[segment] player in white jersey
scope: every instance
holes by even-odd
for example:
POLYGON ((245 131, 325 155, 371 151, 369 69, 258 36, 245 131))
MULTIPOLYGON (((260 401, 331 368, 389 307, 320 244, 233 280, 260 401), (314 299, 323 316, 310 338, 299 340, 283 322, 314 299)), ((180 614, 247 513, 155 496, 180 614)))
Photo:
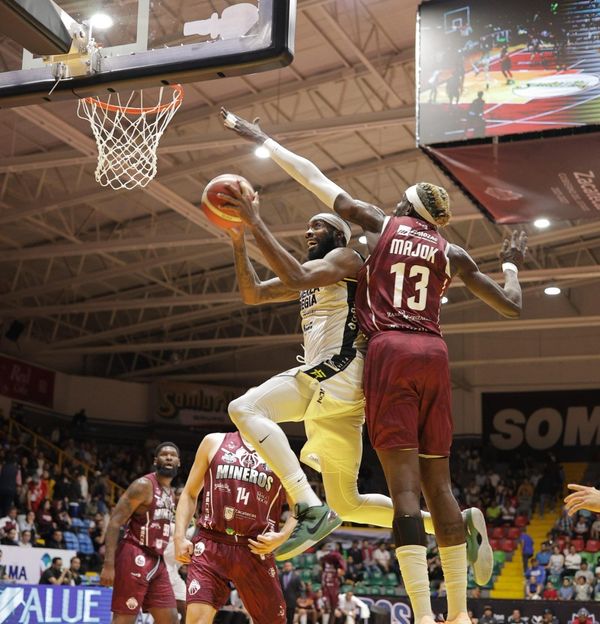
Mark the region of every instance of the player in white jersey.
MULTIPOLYGON (((239 188, 230 187, 232 206, 237 208, 269 264, 278 277, 264 282, 259 279, 247 256, 243 228, 230 230, 240 291, 245 302, 253 304, 300 299, 305 354, 303 364, 274 377, 232 402, 229 407, 230 416, 243 435, 255 446, 281 480, 288 494, 295 503, 299 522, 290 540, 274 551, 278 559, 291 558, 319 540, 339 524, 311 489, 296 457, 277 422, 304 421, 308 440, 301 453, 302 461, 321 472, 328 505, 344 520, 387 527, 392 527, 393 507, 391 499, 380 494, 358 494, 357 480, 362 454, 362 427, 364 420, 364 397, 362 387, 364 339, 358 330, 354 307, 356 275, 363 261, 357 252, 346 247, 352 235, 348 224, 335 214, 321 213, 311 218, 306 234, 309 260, 302 265, 278 243, 260 218, 258 196, 250 197, 239 188)), ((464 511, 465 522, 470 529, 473 525, 470 555, 478 582, 485 584, 491 576, 493 561, 482 514, 477 508, 464 511), (479 533, 482 539, 481 544, 476 541, 479 533)), ((434 533, 430 514, 423 513, 427 533, 434 533)))

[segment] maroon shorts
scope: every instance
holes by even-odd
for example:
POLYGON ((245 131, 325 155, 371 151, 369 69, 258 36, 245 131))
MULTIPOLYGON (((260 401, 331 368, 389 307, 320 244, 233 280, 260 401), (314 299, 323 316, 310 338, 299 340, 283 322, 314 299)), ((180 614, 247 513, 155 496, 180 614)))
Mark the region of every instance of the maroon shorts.
POLYGON ((338 604, 340 589, 340 583, 330 583, 324 582, 322 585, 323 596, 326 600, 332 612, 337 608, 338 604))
POLYGON ((438 335, 403 331, 386 331, 375 335, 369 342, 364 374, 364 390, 366 401, 366 420, 371 444, 376 449, 418 449, 421 455, 449 456, 452 440, 451 387, 446 342, 438 335))
POLYGON ((218 610, 226 603, 230 593, 229 581, 234 583, 241 599, 254 624, 286 624, 286 609, 277 569, 273 555, 262 556, 254 555, 249 549, 246 541, 236 543, 232 537, 210 531, 201 530, 194 540, 194 551, 188 570, 186 603, 206 603, 218 610))
POLYGON ((117 548, 115 559, 115 575, 111 609, 113 613, 132 615, 138 613, 140 609, 147 610, 154 608, 171 608, 176 609, 176 602, 166 566, 162 557, 154 555, 131 543, 122 541, 117 548))

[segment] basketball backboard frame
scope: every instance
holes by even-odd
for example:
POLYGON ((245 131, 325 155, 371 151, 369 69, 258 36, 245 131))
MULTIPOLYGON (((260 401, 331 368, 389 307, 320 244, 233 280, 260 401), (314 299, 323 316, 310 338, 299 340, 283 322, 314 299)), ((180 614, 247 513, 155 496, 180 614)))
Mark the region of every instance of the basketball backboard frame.
MULTIPOLYGON (((296 10, 296 0, 256 0, 227 5, 217 14, 208 8, 216 4, 206 2, 206 12, 199 11, 197 24, 207 22, 211 38, 198 41, 183 32, 184 27, 190 32, 189 21, 180 24, 180 31, 173 45, 153 48, 148 45, 148 39, 156 3, 149 0, 138 0, 134 40, 99 48, 101 53, 99 70, 82 75, 76 75, 57 81, 47 60, 36 57, 26 50, 22 50, 22 67, 0 74, 0 107, 9 107, 93 96, 99 96, 127 89, 140 89, 226 77, 271 70, 286 66, 293 60, 296 10), (226 10, 239 5, 256 6, 256 21, 248 31, 238 36, 222 36, 213 25, 225 22, 226 10)), ((204 7, 205 0, 196 0, 194 4, 204 7)), ((85 23, 78 14, 79 19, 77 23, 85 23)))

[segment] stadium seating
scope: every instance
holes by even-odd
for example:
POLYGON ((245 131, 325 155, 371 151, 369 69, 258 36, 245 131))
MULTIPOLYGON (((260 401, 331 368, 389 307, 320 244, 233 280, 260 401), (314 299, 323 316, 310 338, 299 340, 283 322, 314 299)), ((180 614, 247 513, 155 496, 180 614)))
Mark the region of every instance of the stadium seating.
POLYGON ((63 532, 64 539, 67 549, 78 551, 80 550, 80 544, 77 536, 75 533, 68 531, 63 532))

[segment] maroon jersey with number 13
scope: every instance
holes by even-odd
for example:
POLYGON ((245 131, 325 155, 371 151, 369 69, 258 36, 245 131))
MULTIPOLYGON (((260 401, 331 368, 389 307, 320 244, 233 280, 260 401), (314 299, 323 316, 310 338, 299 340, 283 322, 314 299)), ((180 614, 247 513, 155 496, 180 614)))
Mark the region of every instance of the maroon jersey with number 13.
POLYGON ((278 529, 279 521, 286 498, 284 490, 278 478, 268 467, 256 451, 246 446, 238 432, 227 433, 212 460, 204 479, 203 496, 200 515, 197 523, 199 527, 232 535, 253 536, 278 529))
POLYGON ((359 272, 356 299, 357 314, 362 331, 369 337, 382 331, 395 330, 425 332, 441 335, 439 320, 441 300, 451 279, 449 261, 447 255, 449 244, 438 232, 436 228, 428 223, 411 217, 388 217, 376 247, 359 272))

